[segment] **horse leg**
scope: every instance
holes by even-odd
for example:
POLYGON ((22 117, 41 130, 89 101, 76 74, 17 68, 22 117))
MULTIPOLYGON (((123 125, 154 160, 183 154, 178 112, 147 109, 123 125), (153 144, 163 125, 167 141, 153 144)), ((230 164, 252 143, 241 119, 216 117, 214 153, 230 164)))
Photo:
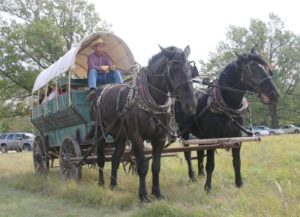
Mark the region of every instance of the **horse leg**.
POLYGON ((198 168, 198 176, 205 176, 203 163, 204 157, 204 150, 200 150, 202 151, 197 151, 198 168))
POLYGON ((106 143, 102 142, 98 144, 97 153, 97 163, 98 167, 99 175, 98 185, 100 186, 104 186, 105 183, 104 178, 104 170, 103 172, 105 163, 104 144, 106 143))
POLYGON ((117 170, 118 170, 122 155, 124 152, 124 148, 125 150, 127 138, 124 135, 117 140, 116 146, 112 157, 112 164, 111 177, 111 181, 110 185, 113 190, 117 185, 117 170))
POLYGON ((163 199, 164 199, 164 197, 161 193, 160 191, 159 178, 160 169, 161 157, 161 153, 165 143, 165 141, 152 141, 152 193, 158 200, 163 199))
POLYGON ((235 173, 235 183, 236 187, 242 187, 243 183, 241 175, 241 167, 240 152, 241 146, 237 147, 239 148, 232 148, 233 164, 234 169, 235 173))
POLYGON ((145 179, 147 174, 147 163, 145 158, 143 141, 141 139, 139 142, 133 141, 133 149, 136 159, 137 172, 139 177, 139 198, 141 202, 150 202, 150 200, 147 195, 146 183, 145 179))
MULTIPOLYGON (((184 154, 186 160, 188 165, 188 174, 191 181, 195 182, 197 180, 194 172, 193 169, 191 157, 191 151, 185 151, 184 154)), ((184 140, 188 140, 189 138, 189 133, 184 133, 182 136, 182 137, 184 140)), ((184 147, 189 147, 189 145, 188 144, 184 144, 184 147)))
POLYGON ((214 169, 215 164, 214 159, 215 150, 207 150, 207 155, 206 172, 207 176, 206 178, 206 182, 204 187, 207 192, 210 192, 211 188, 212 174, 212 173, 214 169))

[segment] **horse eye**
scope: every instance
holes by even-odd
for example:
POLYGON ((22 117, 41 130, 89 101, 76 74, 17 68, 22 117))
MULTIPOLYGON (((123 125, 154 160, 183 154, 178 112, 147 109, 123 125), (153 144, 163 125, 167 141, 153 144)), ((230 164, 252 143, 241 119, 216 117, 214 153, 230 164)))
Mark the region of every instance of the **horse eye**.
POLYGON ((268 71, 270 76, 273 76, 273 72, 270 68, 268 71))

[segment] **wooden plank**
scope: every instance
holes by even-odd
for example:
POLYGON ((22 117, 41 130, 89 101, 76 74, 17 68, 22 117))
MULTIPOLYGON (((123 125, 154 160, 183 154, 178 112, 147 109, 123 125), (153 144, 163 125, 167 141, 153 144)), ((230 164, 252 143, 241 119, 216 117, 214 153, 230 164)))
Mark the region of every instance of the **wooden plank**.
MULTIPOLYGON (((177 155, 174 153, 189 151, 196 151, 210 149, 224 149, 238 147, 237 143, 241 142, 260 141, 260 137, 237 137, 233 138, 225 138, 203 139, 197 139, 182 141, 183 144, 194 144, 198 146, 191 146, 187 147, 183 146, 177 147, 169 147, 162 150, 162 157, 171 157, 177 155)), ((104 149, 106 156, 105 155, 106 161, 110 161, 113 153, 115 149, 113 148, 106 148, 104 149)), ((73 161, 77 161, 92 160, 97 159, 97 156, 84 156, 86 157, 72 158, 70 159, 73 161)), ((123 157, 128 158, 134 159, 134 156, 131 149, 127 148, 126 148, 123 153, 123 157)), ((152 157, 152 149, 150 148, 145 148, 144 150, 145 158, 147 159, 151 159, 152 157)))
MULTIPOLYGON (((172 157, 177 156, 176 154, 172 153, 162 153, 161 157, 172 157)), ((83 157, 74 157, 70 158, 70 161, 79 161, 83 159, 83 157)), ((89 156, 84 160, 88 161, 92 160, 96 160, 97 158, 97 156, 89 156)), ((111 161, 112 157, 112 155, 105 155, 105 160, 107 161, 111 161)), ((152 154, 147 154, 146 153, 145 158, 149 160, 150 159, 152 159, 152 154)), ((130 158, 134 160, 135 160, 135 156, 131 155, 130 154, 130 158)))
POLYGON ((181 140, 181 143, 184 144, 200 144, 198 145, 205 144, 214 144, 228 142, 237 142, 235 143, 242 142, 259 141, 262 139, 259 137, 233 137, 231 138, 222 138, 204 139, 199 139, 185 140, 181 140))

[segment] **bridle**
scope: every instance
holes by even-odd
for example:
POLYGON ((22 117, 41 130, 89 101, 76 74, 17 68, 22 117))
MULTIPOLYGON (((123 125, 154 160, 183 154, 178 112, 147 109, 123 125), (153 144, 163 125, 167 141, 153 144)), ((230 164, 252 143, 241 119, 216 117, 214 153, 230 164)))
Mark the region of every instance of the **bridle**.
MULTIPOLYGON (((253 72, 251 66, 254 62, 255 61, 250 61, 250 62, 246 64, 243 68, 243 73, 241 77, 241 81, 252 88, 254 90, 249 92, 253 92, 259 95, 262 93, 261 90, 262 85, 267 81, 270 81, 272 78, 270 74, 268 74, 268 76, 258 81, 256 81, 252 78, 253 72), (251 80, 254 82, 249 82, 249 80, 251 80), (248 79, 251 78, 253 79, 248 79)), ((254 64, 259 64, 257 65, 265 70, 264 67, 265 66, 260 65, 262 64, 257 63, 254 64)))
POLYGON ((260 64, 253 61, 250 61, 250 62, 243 66, 242 68, 242 72, 241 79, 240 79, 234 84, 230 87, 224 86, 222 84, 214 83, 210 83, 206 84, 206 85, 218 87, 218 88, 234 92, 242 93, 245 94, 246 92, 252 95, 258 95, 258 96, 262 93, 261 88, 262 85, 267 81, 272 79, 271 75, 269 75, 266 77, 258 81, 254 82, 251 83, 250 81, 254 79, 252 78, 253 72, 250 65, 254 64, 258 64, 258 66, 264 69, 264 67, 260 64), (249 87, 254 90, 242 90, 235 87, 241 82, 249 86, 249 87))
POLYGON ((176 84, 172 78, 171 74, 173 65, 178 63, 185 64, 183 61, 175 60, 168 60, 166 61, 159 62, 157 69, 165 63, 163 73, 159 74, 154 74, 152 70, 148 67, 141 70, 139 86, 140 97, 137 103, 140 108, 147 111, 157 114, 162 114, 170 112, 171 105, 172 101, 171 98, 175 98, 177 95, 177 91, 184 85, 188 84, 192 84, 192 79, 187 80, 176 84), (150 89, 155 91, 167 97, 166 103, 162 104, 157 104, 152 95, 150 89), (162 90, 156 86, 149 82, 148 78, 152 77, 161 78, 161 82, 162 82, 164 87, 166 87, 166 90, 162 90))
MULTIPOLYGON (((243 82, 242 83, 247 85, 253 89, 250 93, 253 94, 260 96, 262 92, 261 91, 261 87, 266 81, 271 80, 271 76, 269 75, 266 77, 258 81, 258 79, 255 80, 253 77, 253 70, 251 67, 252 64, 258 64, 258 66, 264 69, 262 65, 253 61, 248 62, 250 63, 245 64, 242 68, 242 74, 240 79, 233 85, 232 86, 234 87, 229 87, 223 86, 220 82, 220 80, 216 80, 212 86, 213 86, 212 93, 212 97, 209 98, 212 103, 213 106, 210 108, 212 112, 219 113, 228 113, 230 117, 231 116, 239 116, 245 112, 247 111, 248 105, 247 99, 243 97, 243 101, 241 107, 237 109, 233 109, 231 108, 226 104, 221 92, 221 89, 230 90, 228 91, 237 92, 244 94, 246 93, 246 90, 237 89, 236 87, 239 83, 243 82)), ((227 74, 223 74, 224 77, 227 74)))
MULTIPOLYGON (((167 88, 167 93, 164 92, 152 84, 148 82, 148 85, 153 89, 160 93, 169 97, 171 96, 168 93, 170 93, 172 97, 177 96, 177 91, 185 85, 187 84, 191 84, 191 86, 193 82, 192 79, 189 79, 185 81, 183 81, 178 84, 176 84, 172 78, 171 74, 172 68, 174 64, 187 64, 183 61, 179 60, 167 60, 166 64, 164 68, 164 72, 161 74, 153 74, 151 70, 148 67, 147 74, 145 74, 149 77, 161 77, 163 82, 167 88)), ((190 62, 186 63, 188 64, 192 63, 190 62)))

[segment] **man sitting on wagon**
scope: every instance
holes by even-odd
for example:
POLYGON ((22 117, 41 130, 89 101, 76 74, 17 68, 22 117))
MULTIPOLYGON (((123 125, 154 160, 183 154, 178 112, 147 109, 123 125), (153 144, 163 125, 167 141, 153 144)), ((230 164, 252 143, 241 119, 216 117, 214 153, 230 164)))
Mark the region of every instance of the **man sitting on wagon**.
POLYGON ((87 100, 90 101, 95 95, 95 90, 98 84, 119 83, 119 84, 124 82, 123 81, 120 72, 116 70, 109 56, 104 52, 105 42, 100 38, 99 38, 91 44, 91 45, 94 50, 94 52, 88 56, 88 85, 90 89, 90 91, 88 95, 87 96, 87 100))

